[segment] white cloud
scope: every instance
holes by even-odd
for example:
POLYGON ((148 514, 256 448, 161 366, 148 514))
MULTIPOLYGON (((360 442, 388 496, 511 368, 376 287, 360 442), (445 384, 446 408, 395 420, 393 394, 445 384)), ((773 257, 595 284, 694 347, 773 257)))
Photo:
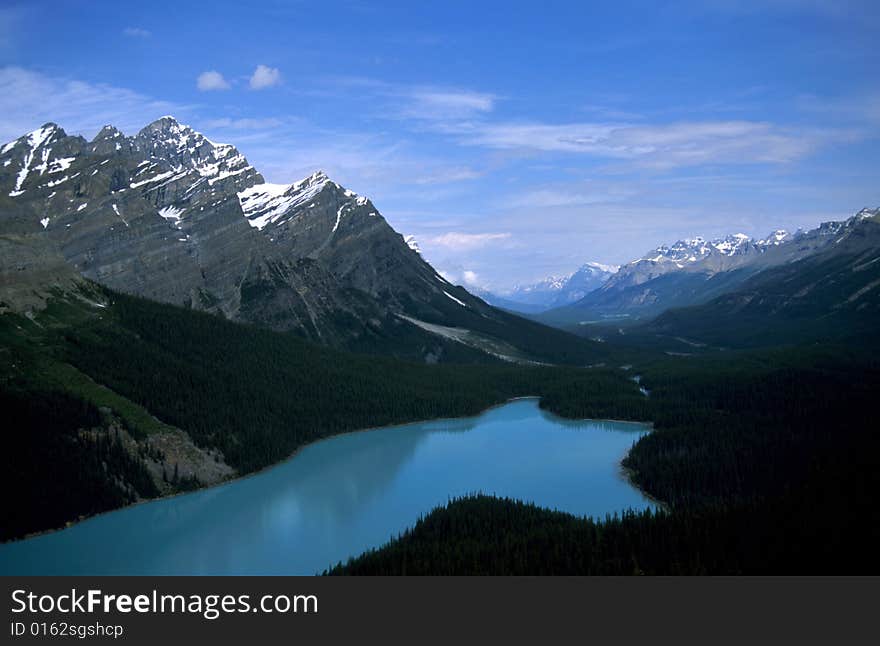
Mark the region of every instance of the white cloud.
POLYGON ((475 286, 482 286, 480 279, 476 272, 469 270, 465 270, 462 275, 462 279, 463 279, 466 285, 475 286))
POLYGON ((487 283, 475 272, 471 270, 458 267, 452 268, 449 267, 437 270, 440 275, 449 282, 456 285, 460 285, 471 288, 487 289, 487 283))
POLYGON ((260 64, 256 68, 249 81, 251 88, 257 90, 274 86, 280 83, 281 79, 281 75, 278 68, 273 68, 260 64))
POLYGON ((126 27, 122 33, 126 36, 136 38, 148 38, 153 34, 150 31, 139 27, 126 27))
POLYGON ((433 88, 416 88, 399 91, 408 99, 407 104, 400 112, 400 116, 408 118, 431 120, 465 119, 491 112, 494 108, 495 100, 494 95, 469 91, 454 90, 433 88))
POLYGON ((572 191, 570 187, 560 187, 556 188, 547 188, 530 191, 521 194, 515 195, 504 201, 504 206, 510 207, 543 208, 571 206, 617 202, 631 195, 630 191, 612 190, 598 190, 594 192, 572 191))
POLYGON ((465 166, 453 166, 451 167, 443 167, 430 170, 427 174, 416 177, 414 181, 416 184, 423 185, 443 184, 471 180, 482 177, 485 173, 465 166))
POLYGON ((473 233, 449 232, 439 235, 420 238, 422 239, 425 245, 444 247, 456 251, 471 250, 485 247, 495 242, 510 239, 511 233, 473 233))
POLYGON ((211 70, 200 74, 197 79, 197 88, 201 91, 225 90, 230 88, 230 85, 221 73, 211 70))
POLYGON ((226 130, 261 130, 275 128, 279 127, 283 125, 283 121, 276 118, 219 118, 210 120, 205 123, 205 128, 210 128, 226 130))
POLYGON ((320 92, 325 96, 356 97, 362 100, 369 97, 379 117, 400 120, 408 119, 427 122, 456 122, 485 116, 494 110, 498 97, 490 93, 446 86, 397 84, 365 77, 334 77, 325 80, 327 87, 320 92))
MULTIPOLYGON (((801 159, 826 143, 856 136, 836 130, 781 125, 769 122, 742 120, 684 121, 647 123, 640 115, 595 106, 584 106, 596 116, 583 122, 561 123, 502 121, 492 117, 499 97, 491 93, 445 87, 393 84, 366 78, 334 79, 334 89, 346 93, 353 91, 362 99, 369 97, 376 110, 374 118, 411 121, 417 129, 426 129, 455 138, 461 144, 522 154, 547 153, 563 153, 631 161, 634 167, 671 168, 692 166, 709 163, 732 164, 784 164, 801 159)), ((869 110, 873 113, 875 103, 871 102, 869 110)))
POLYGON ((127 132, 136 131, 162 114, 172 114, 184 118, 192 112, 191 107, 164 101, 160 101, 128 89, 49 76, 17 67, 2 67, 0 71, 0 130, 0 140, 6 141, 14 139, 49 121, 57 123, 69 133, 80 133, 91 138, 103 125, 112 124, 127 132))
POLYGON ((834 133, 817 131, 791 131, 766 122, 726 121, 722 122, 684 122, 654 125, 579 123, 557 125, 536 123, 507 123, 465 124, 458 130, 463 143, 496 149, 512 149, 583 154, 610 158, 635 160, 641 165, 662 168, 710 163, 787 163, 805 156, 834 133))

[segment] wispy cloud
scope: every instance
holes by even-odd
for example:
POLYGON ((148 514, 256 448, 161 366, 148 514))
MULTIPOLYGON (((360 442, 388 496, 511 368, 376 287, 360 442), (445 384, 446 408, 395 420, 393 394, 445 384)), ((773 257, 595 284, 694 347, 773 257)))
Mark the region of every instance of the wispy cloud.
POLYGON ((500 97, 490 92, 451 87, 395 84, 368 78, 335 79, 326 92, 337 92, 346 97, 354 94, 373 107, 372 119, 409 122, 416 134, 427 131, 446 137, 458 144, 519 155, 568 154, 628 162, 630 168, 670 169, 707 164, 787 164, 801 159, 828 143, 854 137, 854 133, 835 128, 822 128, 744 119, 689 119, 669 120, 596 104, 587 104, 581 107, 594 118, 568 123, 551 123, 544 121, 518 121, 499 117, 500 97))
POLYGON ((621 201, 632 195, 632 192, 619 187, 610 189, 597 189, 592 192, 579 191, 577 186, 566 185, 552 188, 545 188, 514 195, 504 200, 503 204, 508 207, 515 208, 547 208, 577 206, 593 204, 604 204, 621 201))
POLYGON ((402 89, 398 88, 396 93, 406 100, 399 113, 400 117, 428 120, 468 119, 478 115, 483 115, 492 111, 495 105, 496 97, 490 94, 464 90, 456 90, 433 88, 422 88, 402 89))
POLYGON ((11 140, 48 121, 56 122, 69 132, 91 136, 105 124, 113 124, 127 132, 136 131, 162 114, 175 114, 184 119, 192 113, 192 107, 154 99, 128 89, 50 76, 17 67, 2 67, 0 71, 0 123, 0 140, 11 140))
POLYGON ((475 233, 450 232, 439 235, 433 236, 420 237, 420 242, 422 241, 426 244, 437 247, 443 247, 457 251, 472 250, 485 247, 494 243, 507 240, 511 238, 511 234, 506 232, 502 233, 475 233))
POLYGON ((222 117, 224 118, 211 119, 205 122, 205 128, 235 131, 248 131, 272 129, 280 127, 284 125, 284 121, 280 119, 272 117, 268 118, 236 118, 222 117))
POLYGON ((787 163, 803 157, 823 142, 823 133, 817 131, 791 130, 765 122, 735 121, 716 122, 685 122, 651 125, 588 123, 556 124, 532 123, 500 123, 464 124, 460 130, 461 143, 469 145, 503 149, 583 154, 607 158, 638 160, 641 165, 662 168, 709 163, 787 163))
POLYGON ((426 173, 415 177, 414 182, 420 185, 445 184, 481 178, 485 173, 467 166, 451 166, 449 167, 440 167, 428 170, 426 173))
POLYGON ((277 85, 281 82, 281 74, 279 69, 260 64, 258 65, 250 78, 249 83, 251 88, 257 90, 268 88, 277 85))
POLYGON ((201 91, 209 91, 226 90, 231 87, 229 83, 220 72, 210 70, 202 73, 197 77, 196 86, 201 91))
POLYGON ((325 87, 317 93, 324 96, 336 95, 341 96, 355 95, 361 99, 369 97, 372 103, 377 103, 381 106, 376 116, 394 120, 412 120, 430 122, 456 122, 485 116, 495 110, 499 97, 493 93, 465 88, 437 85, 393 83, 365 77, 333 77, 324 80, 325 87))
POLYGON ((138 27, 127 27, 122 30, 123 35, 134 38, 148 38, 152 36, 152 32, 146 29, 138 27))

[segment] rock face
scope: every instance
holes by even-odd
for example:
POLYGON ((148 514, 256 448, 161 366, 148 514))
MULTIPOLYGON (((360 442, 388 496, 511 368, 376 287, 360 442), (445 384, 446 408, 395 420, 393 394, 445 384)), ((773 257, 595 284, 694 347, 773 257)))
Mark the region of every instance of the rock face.
POLYGON ((877 210, 865 209, 845 221, 827 222, 812 230, 789 233, 780 229, 757 241, 741 233, 710 241, 698 237, 679 241, 672 245, 664 245, 623 266, 601 286, 574 304, 546 312, 540 318, 546 322, 558 324, 646 319, 653 317, 667 309, 700 304, 735 288, 754 275, 768 268, 794 262, 826 249, 876 214, 877 210))
MULTIPOLYGON (((40 263, 47 277, 70 280, 79 275, 119 291, 215 313, 234 319, 297 333, 329 345, 367 350, 373 342, 393 349, 395 339, 407 337, 400 353, 410 356, 437 355, 437 338, 406 322, 402 315, 440 325, 508 325, 509 317, 443 279, 388 224, 369 199, 345 189, 320 172, 289 185, 268 184, 233 145, 215 143, 171 117, 161 117, 130 138, 108 125, 91 141, 69 135, 52 122, 0 148, 0 244, 17 245, 15 254, 4 254, 0 269, 5 284, 0 299, 10 306, 23 305, 20 265, 40 263)), ((32 275, 27 281, 38 287, 46 282, 32 275)))

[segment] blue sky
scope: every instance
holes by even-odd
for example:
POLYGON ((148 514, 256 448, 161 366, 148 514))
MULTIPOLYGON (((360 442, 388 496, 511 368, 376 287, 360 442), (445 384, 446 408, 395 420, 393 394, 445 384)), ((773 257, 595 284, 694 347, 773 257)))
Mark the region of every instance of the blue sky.
POLYGON ((89 138, 107 122, 130 134, 167 112, 215 140, 234 143, 269 181, 289 183, 321 167, 340 183, 370 197, 398 232, 416 235, 428 260, 456 281, 499 289, 574 269, 588 260, 621 264, 659 244, 694 235, 712 236, 741 231, 758 237, 776 228, 810 227, 880 203, 880 3, 813 0, 662 2, 385 2, 149 2, 2 2, 0 16, 0 140, 10 140, 49 120, 89 138))

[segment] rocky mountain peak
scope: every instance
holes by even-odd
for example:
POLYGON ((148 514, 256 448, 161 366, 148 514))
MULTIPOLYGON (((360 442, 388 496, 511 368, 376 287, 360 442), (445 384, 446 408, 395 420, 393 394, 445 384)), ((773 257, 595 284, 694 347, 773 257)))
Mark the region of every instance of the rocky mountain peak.
POLYGON ((786 242, 792 238, 792 234, 783 229, 779 229, 770 233, 766 238, 755 241, 756 245, 763 247, 772 246, 776 246, 785 242, 786 242))
POLYGON ((330 181, 329 177, 324 170, 319 169, 315 171, 308 177, 300 181, 304 182, 317 183, 325 183, 330 181))
POLYGON ((189 126, 181 123, 171 116, 164 116, 144 127, 131 141, 134 147, 149 159, 150 165, 138 171, 132 188, 154 181, 176 179, 193 172, 197 173, 204 181, 191 191, 191 195, 213 186, 218 182, 230 178, 237 191, 262 182, 262 178, 235 147, 229 144, 215 143, 189 126))
POLYGON ((0 155, 4 155, 12 150, 19 145, 25 145, 33 151, 60 138, 66 137, 66 134, 56 123, 48 122, 40 127, 16 139, 5 144, 0 151, 0 155))
POLYGON ((75 147, 79 147, 79 138, 68 138, 65 132, 54 123, 48 122, 42 126, 3 146, 0 150, 0 156, 3 160, 0 173, 12 180, 12 187, 8 193, 9 197, 20 197, 32 185, 35 177, 43 178, 47 174, 60 173, 69 167, 74 158, 69 155, 71 151, 70 141, 75 140, 75 147))
POLYGON ((147 135, 153 132, 178 133, 188 131, 193 132, 192 128, 179 122, 176 118, 170 115, 166 115, 159 118, 147 125, 139 131, 138 135, 147 135))
POLYGON ((201 157, 204 148, 206 153, 214 149, 214 144, 205 137, 188 126, 181 124, 171 116, 164 116, 149 124, 140 130, 134 138, 144 145, 146 150, 150 152, 155 156, 173 156, 182 157, 187 153, 191 156, 201 157))
POLYGON ((880 216, 880 207, 872 208, 867 208, 867 207, 860 210, 854 217, 857 221, 861 220, 868 219, 880 216))
POLYGON ((90 143, 94 144, 105 141, 124 138, 123 133, 115 127, 111 125, 104 125, 90 143))
POLYGON ((53 122, 48 122, 44 124, 37 130, 28 134, 29 137, 38 133, 42 133, 45 137, 42 143, 49 143, 56 139, 62 138, 67 136, 64 130, 59 126, 53 122))

